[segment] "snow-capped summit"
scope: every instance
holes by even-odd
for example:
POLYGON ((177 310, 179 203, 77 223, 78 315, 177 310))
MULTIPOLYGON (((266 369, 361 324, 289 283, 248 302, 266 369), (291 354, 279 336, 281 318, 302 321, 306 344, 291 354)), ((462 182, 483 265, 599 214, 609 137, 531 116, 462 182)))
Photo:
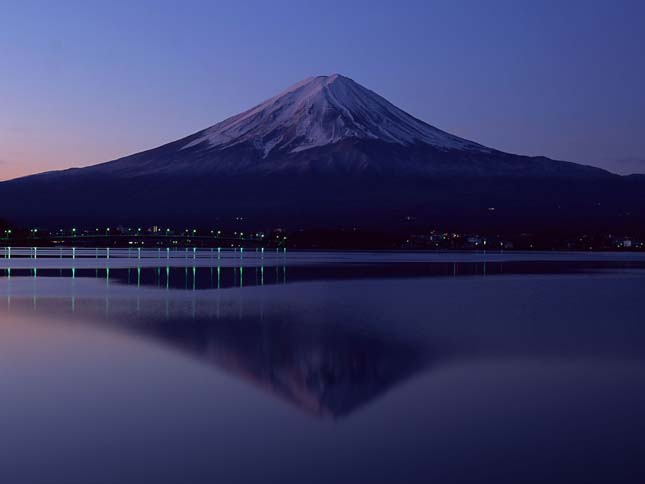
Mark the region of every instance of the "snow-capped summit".
POLYGON ((406 113, 372 91, 365 88, 351 79, 338 74, 327 76, 312 77, 295 84, 279 94, 251 109, 221 122, 203 131, 182 148, 189 148, 204 144, 210 148, 223 149, 244 143, 250 143, 265 157, 273 151, 294 153, 335 143, 347 139, 378 140, 405 146, 424 143, 439 149, 453 149, 483 152, 491 152, 488 148, 442 131, 406 113))

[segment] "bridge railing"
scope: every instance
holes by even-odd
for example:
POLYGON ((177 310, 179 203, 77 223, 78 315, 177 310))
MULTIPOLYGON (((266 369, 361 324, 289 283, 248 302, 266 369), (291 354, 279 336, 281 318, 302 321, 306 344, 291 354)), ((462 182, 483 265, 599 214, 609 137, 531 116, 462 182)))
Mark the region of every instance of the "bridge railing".
POLYGON ((252 248, 247 250, 235 248, 126 248, 48 247, 0 247, 0 258, 30 258, 37 259, 41 258, 78 259, 86 259, 90 258, 99 259, 204 259, 224 259, 252 257, 262 258, 267 257, 284 256, 284 249, 270 249, 252 248))

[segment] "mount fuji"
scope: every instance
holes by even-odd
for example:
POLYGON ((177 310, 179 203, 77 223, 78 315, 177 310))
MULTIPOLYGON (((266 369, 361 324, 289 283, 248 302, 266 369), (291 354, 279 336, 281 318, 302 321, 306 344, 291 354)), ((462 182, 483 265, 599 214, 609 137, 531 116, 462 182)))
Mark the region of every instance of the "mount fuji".
POLYGON ((98 165, 40 174, 0 183, 0 216, 19 223, 38 225, 120 223, 184 223, 211 225, 240 217, 257 226, 289 226, 293 227, 354 225, 393 226, 412 218, 423 224, 440 224, 466 228, 485 226, 523 230, 561 226, 601 226, 621 228, 639 225, 645 217, 644 182, 641 176, 622 177, 594 167, 540 157, 529 157, 506 153, 450 134, 414 117, 349 78, 337 74, 307 78, 257 106, 196 133, 162 146, 98 165))

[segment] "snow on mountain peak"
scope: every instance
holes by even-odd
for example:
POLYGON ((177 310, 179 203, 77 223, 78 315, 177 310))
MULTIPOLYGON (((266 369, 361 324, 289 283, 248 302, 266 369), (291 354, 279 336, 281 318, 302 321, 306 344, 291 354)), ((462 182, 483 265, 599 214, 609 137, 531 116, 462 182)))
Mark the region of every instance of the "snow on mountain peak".
POLYGON ((185 149, 206 143, 210 149, 223 149, 243 143, 250 143, 265 156, 275 150, 293 153, 338 142, 347 139, 373 139, 407 146, 418 143, 425 143, 441 149, 455 149, 477 151, 491 151, 485 147, 442 131, 404 112, 377 94, 363 87, 351 79, 338 74, 327 76, 310 77, 297 83, 275 96, 247 111, 227 119, 199 133, 198 137, 183 147, 185 149))

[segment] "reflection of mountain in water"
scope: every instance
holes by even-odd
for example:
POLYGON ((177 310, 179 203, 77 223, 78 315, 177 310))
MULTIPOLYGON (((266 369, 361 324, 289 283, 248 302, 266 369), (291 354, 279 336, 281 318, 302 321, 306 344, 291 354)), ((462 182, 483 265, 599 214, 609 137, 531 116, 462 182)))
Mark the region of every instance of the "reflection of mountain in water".
POLYGON ((178 347, 285 399, 310 413, 321 416, 341 417, 349 414, 422 369, 427 363, 422 349, 411 344, 374 334, 368 334, 334 325, 319 325, 273 320, 175 320, 136 326, 136 330, 178 347))
MULTIPOLYGON (((584 272, 589 270, 641 267, 643 263, 589 262, 517 262, 505 263, 356 264, 276 267, 173 267, 114 269, 40 269, 36 272, 24 269, 12 271, 12 280, 25 276, 35 279, 51 277, 97 278, 107 280, 105 297, 94 301, 105 305, 103 315, 118 309, 128 321, 127 302, 136 301, 139 315, 139 287, 157 288, 161 290, 150 294, 163 295, 168 316, 164 319, 148 317, 158 312, 146 313, 146 325, 140 321, 122 326, 132 333, 140 334, 181 350, 242 378, 292 403, 314 415, 340 417, 347 415, 385 393, 414 374, 423 371, 430 362, 427 347, 393 336, 394 328, 378 330, 367 322, 359 328, 341 322, 315 323, 304 313, 302 320, 295 320, 287 313, 282 317, 250 317, 230 319, 230 313, 222 318, 180 316, 188 300, 175 297, 180 291, 253 286, 313 280, 511 274, 547 274, 584 272), (113 284, 127 287, 129 296, 112 302, 109 289, 113 284), (173 307, 168 314, 168 301, 173 307)), ((72 295, 69 308, 77 313, 89 310, 88 301, 77 305, 72 295)), ((36 307, 37 294, 28 300, 36 307)), ((209 301, 211 295, 205 291, 203 301, 209 301)), ((107 321, 116 322, 113 314, 107 321)), ((0 276, 9 276, 5 269, 0 276)), ((152 297, 151 304, 159 300, 152 297)), ((48 302, 46 298, 38 307, 48 302)))

